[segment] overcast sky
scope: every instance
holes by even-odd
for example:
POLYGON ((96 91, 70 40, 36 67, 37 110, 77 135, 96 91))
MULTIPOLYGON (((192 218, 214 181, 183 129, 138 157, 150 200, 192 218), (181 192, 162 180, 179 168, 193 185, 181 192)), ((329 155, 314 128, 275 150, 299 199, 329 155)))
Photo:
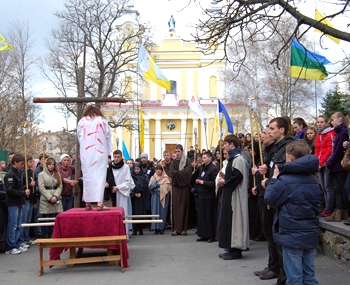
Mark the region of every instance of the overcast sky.
MULTIPOLYGON (((11 21, 28 21, 33 33, 34 46, 33 53, 40 55, 46 53, 44 45, 45 38, 48 38, 51 30, 57 26, 59 20, 52 14, 56 11, 63 9, 64 0, 56 0, 52 1, 42 0, 0 0, 1 23, 0 33, 6 38, 7 31, 9 30, 11 21)), ((189 7, 185 8, 189 0, 134 0, 135 8, 139 11, 141 22, 148 21, 153 27, 156 41, 160 40, 167 34, 168 28, 167 23, 172 13, 176 21, 176 28, 177 34, 184 38, 189 39, 191 30, 189 27, 194 24, 201 16, 201 8, 193 2, 189 7)), ((45 130, 60 130, 65 124, 64 119, 59 114, 52 115, 55 111, 52 105, 44 105, 43 103, 45 130)), ((55 96, 54 91, 50 83, 44 79, 37 66, 33 66, 33 72, 34 76, 33 81, 34 88, 38 95, 49 97, 55 96)), ((324 40, 325 46, 328 49, 321 52, 331 61, 335 61, 342 56, 342 49, 349 52, 349 44, 342 41, 339 47, 330 40, 324 40)), ((332 6, 323 1, 308 0, 306 4, 300 7, 300 11, 313 18, 316 6, 322 14, 328 14, 332 12, 329 7, 332 6)), ((347 21, 343 19, 333 19, 332 24, 336 27, 342 30, 346 30, 347 21)), ((203 7, 208 7, 210 0, 201 0, 200 2, 203 7)), ((320 34, 315 34, 316 43, 320 34)), ((73 127, 75 121, 72 121, 70 127, 73 127)), ((312 32, 310 36, 312 40, 314 36, 312 32)))

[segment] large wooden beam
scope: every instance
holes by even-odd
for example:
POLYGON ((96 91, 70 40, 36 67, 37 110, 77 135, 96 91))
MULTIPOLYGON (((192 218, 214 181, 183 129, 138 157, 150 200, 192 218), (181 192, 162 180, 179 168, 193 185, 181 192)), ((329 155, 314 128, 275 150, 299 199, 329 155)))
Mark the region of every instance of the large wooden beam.
POLYGON ((101 103, 108 102, 121 103, 125 103, 128 101, 124 98, 120 98, 102 97, 46 97, 48 98, 42 97, 34 97, 33 100, 34 103, 78 103, 99 102, 103 102, 101 103))

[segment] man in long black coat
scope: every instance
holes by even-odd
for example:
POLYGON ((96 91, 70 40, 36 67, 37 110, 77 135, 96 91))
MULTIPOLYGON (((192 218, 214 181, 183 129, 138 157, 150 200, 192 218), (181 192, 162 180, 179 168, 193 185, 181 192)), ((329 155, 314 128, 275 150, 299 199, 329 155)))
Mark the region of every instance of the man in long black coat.
POLYGON ((199 185, 198 190, 198 202, 197 225, 197 233, 199 237, 196 241, 203 241, 214 242, 216 233, 216 210, 215 183, 215 179, 219 170, 212 162, 212 156, 210 152, 205 152, 202 156, 202 160, 203 164, 194 174, 195 182, 199 185))

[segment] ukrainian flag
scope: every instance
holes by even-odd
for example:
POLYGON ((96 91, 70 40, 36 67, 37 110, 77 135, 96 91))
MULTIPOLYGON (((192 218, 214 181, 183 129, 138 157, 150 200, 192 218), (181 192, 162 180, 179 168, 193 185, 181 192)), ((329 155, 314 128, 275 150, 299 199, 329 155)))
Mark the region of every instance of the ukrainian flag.
POLYGON ((166 78, 159 68, 155 63, 153 59, 150 57, 142 43, 141 42, 138 54, 137 71, 138 72, 144 77, 157 84, 158 85, 163 87, 170 91, 171 88, 169 80, 166 78))
POLYGON ((291 67, 290 76, 304 79, 315 80, 322 80, 328 76, 328 74, 324 65, 331 63, 325 57, 310 51, 306 50, 299 42, 292 38, 291 51, 291 67))
POLYGON ((219 137, 221 132, 222 133, 222 137, 225 137, 225 133, 227 132, 231 134, 234 134, 234 131, 232 123, 227 111, 222 103, 218 99, 217 105, 217 109, 215 119, 215 125, 218 132, 219 137), (223 113, 223 117, 222 130, 220 130, 219 118, 219 114, 222 113, 223 113))
POLYGON ((12 49, 13 51, 13 47, 6 42, 6 41, 0 33, 0 51, 8 49, 12 49))

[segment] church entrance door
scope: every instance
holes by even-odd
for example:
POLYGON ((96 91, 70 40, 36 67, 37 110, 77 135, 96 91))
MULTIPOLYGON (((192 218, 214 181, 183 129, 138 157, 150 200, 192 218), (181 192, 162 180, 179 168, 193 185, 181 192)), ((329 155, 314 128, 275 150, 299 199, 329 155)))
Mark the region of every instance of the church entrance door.
POLYGON ((175 150, 175 146, 178 144, 165 144, 165 149, 170 151, 171 153, 172 155, 175 150))

